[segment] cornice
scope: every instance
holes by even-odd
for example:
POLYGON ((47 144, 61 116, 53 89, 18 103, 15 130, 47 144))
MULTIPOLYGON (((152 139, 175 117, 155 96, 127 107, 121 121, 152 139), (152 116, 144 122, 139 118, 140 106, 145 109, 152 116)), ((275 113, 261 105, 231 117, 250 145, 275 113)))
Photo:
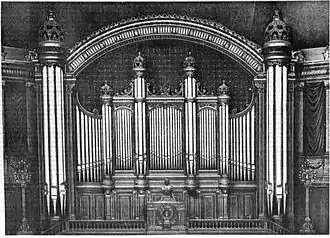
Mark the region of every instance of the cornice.
POLYGON ((329 64, 330 63, 322 61, 324 62, 305 62, 302 66, 301 72, 300 73, 297 78, 299 80, 307 81, 312 80, 328 80, 329 78, 329 64))
POLYGON ((30 80, 34 78, 34 69, 33 64, 26 64, 6 62, 2 62, 1 66, 1 70, 2 78, 5 80, 10 80, 14 81, 17 80, 21 81, 21 80, 25 81, 30 80))

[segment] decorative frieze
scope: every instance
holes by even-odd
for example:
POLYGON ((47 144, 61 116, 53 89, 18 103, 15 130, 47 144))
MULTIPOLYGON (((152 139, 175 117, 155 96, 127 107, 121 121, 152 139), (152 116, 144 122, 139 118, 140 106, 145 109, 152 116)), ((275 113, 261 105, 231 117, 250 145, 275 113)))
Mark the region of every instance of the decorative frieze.
POLYGON ((133 21, 126 24, 121 30, 117 31, 111 27, 105 28, 99 32, 95 33, 83 42, 78 43, 76 47, 70 50, 71 54, 68 59, 68 69, 76 74, 80 72, 85 64, 89 64, 94 56, 102 54, 106 51, 109 51, 117 47, 132 43, 135 39, 144 40, 156 39, 160 37, 163 39, 167 38, 172 39, 188 39, 199 43, 201 42, 206 45, 220 51, 224 51, 238 59, 241 63, 246 65, 248 70, 255 74, 262 70, 262 63, 260 54, 260 47, 249 44, 249 41, 244 39, 225 28, 216 28, 216 24, 211 24, 211 28, 203 25, 197 26, 193 23, 191 18, 189 21, 183 21, 178 16, 177 19, 166 19, 160 20, 156 17, 151 17, 140 23, 133 21), (231 40, 234 35, 235 41, 231 40))

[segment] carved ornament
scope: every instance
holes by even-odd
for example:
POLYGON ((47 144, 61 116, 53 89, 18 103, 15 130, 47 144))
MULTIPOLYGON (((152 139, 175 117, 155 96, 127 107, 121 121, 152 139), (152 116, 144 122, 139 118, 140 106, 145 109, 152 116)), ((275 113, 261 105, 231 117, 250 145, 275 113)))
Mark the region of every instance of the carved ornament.
POLYGON ((96 57, 112 50, 120 46, 122 47, 132 43, 138 39, 148 40, 159 39, 166 39, 168 38, 182 40, 188 39, 197 43, 201 43, 221 52, 225 52, 233 57, 250 71, 254 75, 262 71, 262 58, 260 54, 260 46, 259 46, 221 25, 217 23, 201 19, 178 16, 163 15, 159 16, 154 16, 136 18, 106 27, 94 33, 82 41, 76 44, 70 51, 70 55, 68 58, 68 70, 75 74, 77 74, 93 61, 96 57))

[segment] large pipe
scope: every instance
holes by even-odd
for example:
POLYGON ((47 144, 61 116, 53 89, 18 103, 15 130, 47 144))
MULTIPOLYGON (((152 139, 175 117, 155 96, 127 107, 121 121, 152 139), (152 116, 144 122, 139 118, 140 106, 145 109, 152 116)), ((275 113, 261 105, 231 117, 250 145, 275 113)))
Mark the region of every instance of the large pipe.
POLYGON ((276 81, 275 88, 275 162, 275 172, 276 190, 276 194, 278 202, 278 209, 277 213, 280 214, 280 202, 279 204, 280 199, 282 199, 282 167, 282 135, 283 131, 282 130, 282 99, 283 95, 281 82, 282 80, 282 67, 276 64, 275 69, 275 83, 276 81))
POLYGON ((282 150, 283 158, 282 172, 283 180, 282 184, 283 204, 283 214, 286 214, 286 188, 285 188, 287 184, 287 147, 287 140, 288 136, 287 131, 287 105, 288 97, 287 99, 288 94, 287 89, 287 74, 287 68, 286 66, 282 66, 282 77, 283 83, 282 81, 283 91, 282 111, 283 119, 283 130, 282 134, 283 140, 282 150))
POLYGON ((47 200, 47 205, 48 215, 50 212, 50 190, 51 186, 50 175, 50 156, 49 145, 49 124, 48 122, 49 118, 48 97, 48 67, 44 65, 43 70, 43 81, 42 79, 43 87, 43 109, 44 115, 43 113, 44 131, 44 152, 45 172, 45 178, 47 189, 48 195, 46 196, 47 200))

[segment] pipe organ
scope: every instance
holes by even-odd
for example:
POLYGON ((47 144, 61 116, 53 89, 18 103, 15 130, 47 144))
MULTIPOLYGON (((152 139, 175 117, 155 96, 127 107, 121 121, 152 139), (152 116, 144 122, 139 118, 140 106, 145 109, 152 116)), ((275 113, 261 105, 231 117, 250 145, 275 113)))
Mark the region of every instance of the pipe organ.
MULTIPOLYGON (((230 88, 235 88, 233 81, 220 83, 216 81, 218 75, 211 80, 218 88, 212 92, 203 91, 198 78, 196 61, 190 52, 183 62, 182 78, 175 78, 167 85, 168 78, 152 79, 153 74, 144 74, 148 69, 140 52, 133 62, 133 77, 128 88, 121 92, 107 79, 100 90, 100 110, 87 111, 79 100, 79 92, 73 93, 77 72, 70 72, 82 62, 84 57, 98 48, 89 48, 88 44, 108 44, 102 37, 94 36, 86 40, 87 50, 79 48, 84 54, 76 59, 71 59, 70 67, 65 68, 65 48, 63 44, 63 32, 51 13, 41 29, 38 56, 36 67, 40 71, 37 100, 38 142, 38 161, 40 165, 39 182, 40 186, 41 222, 57 222, 67 217, 71 225, 98 226, 106 230, 112 226, 125 233, 125 226, 140 231, 152 224, 154 231, 166 231, 176 227, 182 232, 191 228, 202 229, 206 227, 240 225, 248 219, 260 222, 270 217, 280 224, 293 213, 293 176, 290 172, 294 171, 293 150, 290 146, 293 142, 293 80, 287 76, 291 59, 291 46, 288 36, 289 30, 277 13, 266 30, 263 51, 266 72, 258 71, 259 75, 255 75, 254 84, 258 89, 253 91, 249 105, 241 111, 229 110, 236 102, 234 97, 241 96, 247 101, 249 93, 242 95, 230 94, 230 88), (160 91, 149 89, 149 81, 165 82, 160 91), (84 223, 79 220, 94 221, 84 223)), ((245 60, 255 67, 250 54, 239 51, 238 42, 243 39, 223 41, 216 37, 216 32, 222 32, 219 26, 214 32, 200 35, 198 42, 219 41, 219 51, 242 57, 240 63, 245 60)), ((157 18, 152 23, 159 29, 170 31, 171 42, 175 42, 180 28, 163 27, 157 18)), ((190 22, 186 19, 178 19, 179 24, 188 24, 191 29, 185 38, 178 38, 185 41, 195 32, 194 27, 208 25, 190 22)), ((128 43, 119 37, 111 43, 115 46, 109 52, 126 44, 133 44, 134 38, 128 43)), ((177 57, 183 48, 179 45, 174 51, 177 57)), ((134 27, 143 27, 145 23, 141 19, 134 27)), ((243 83, 237 86, 240 94, 243 83)), ((177 20, 165 19, 174 24, 177 20)), ((104 34, 108 35, 108 29, 104 28, 104 34)), ((144 32, 151 35, 159 32, 144 32)), ((141 38, 139 44, 146 40, 141 38)))
POLYGON ((137 65, 137 60, 144 61, 140 54, 135 63, 135 72, 139 72, 131 84, 131 89, 126 91, 126 95, 112 96, 112 90, 107 82, 101 87, 102 111, 101 115, 86 111, 76 98, 77 159, 77 178, 79 182, 100 182, 106 174, 111 176, 117 171, 125 170, 130 171, 134 170, 137 175, 146 173, 147 169, 151 171, 181 170, 186 169, 186 174, 198 174, 199 170, 214 170, 220 175, 228 175, 232 181, 255 181, 255 107, 254 99, 245 110, 239 113, 229 114, 229 105, 228 87, 224 81, 218 90, 219 96, 212 96, 202 95, 198 89, 199 84, 193 76, 194 66, 193 68, 194 58, 190 55, 186 60, 190 61, 186 68, 186 76, 183 87, 185 88, 175 95, 166 95, 162 96, 149 94, 141 74, 145 70, 142 65, 137 65))

